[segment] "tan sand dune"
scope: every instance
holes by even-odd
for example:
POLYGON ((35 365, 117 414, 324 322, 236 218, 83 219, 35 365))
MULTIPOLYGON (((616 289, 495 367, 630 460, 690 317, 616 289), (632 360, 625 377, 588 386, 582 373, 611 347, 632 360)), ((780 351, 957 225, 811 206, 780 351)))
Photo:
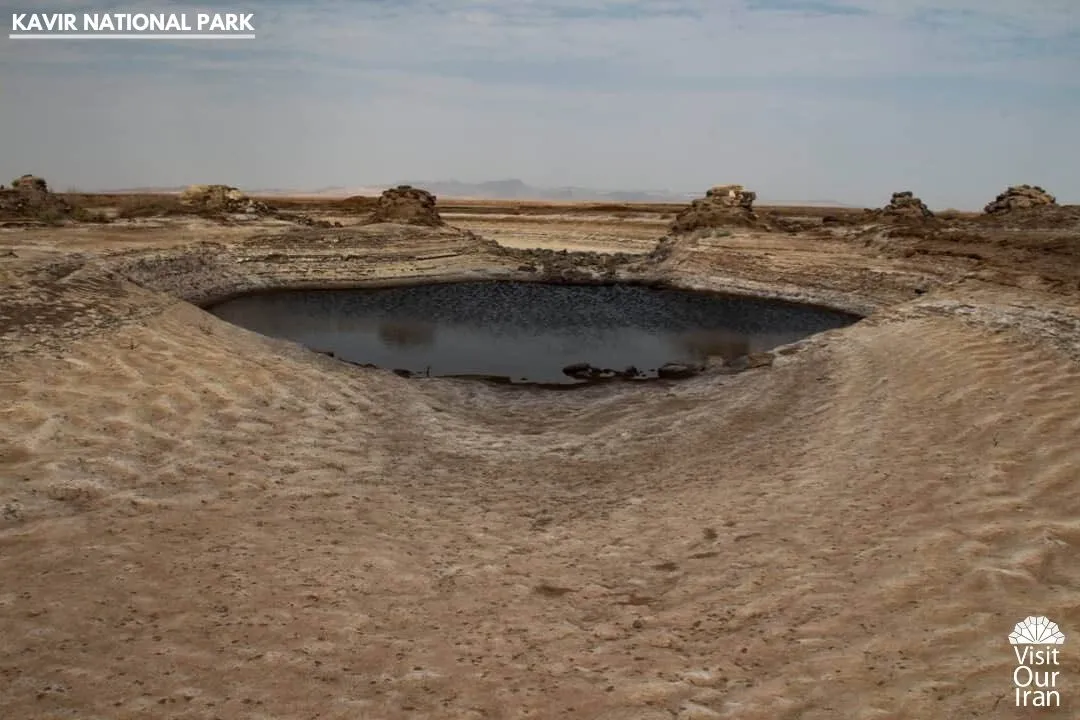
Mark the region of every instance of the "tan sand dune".
MULTIPOLYGON (((1080 706, 1080 386, 1080 305, 1060 274, 1003 282, 1016 269, 949 256, 891 256, 862 241, 735 235, 682 245, 654 271, 684 284, 839 299, 880 312, 851 328, 825 333, 775 357, 772 367, 663 384, 598 386, 561 394, 461 381, 409 381, 388 372, 358 368, 229 325, 194 307, 98 274, 93 263, 53 281, 31 273, 31 260, 0 259, 23 298, 46 287, 56 314, 70 301, 110 308, 108 317, 80 316, 61 330, 0 322, 9 353, 0 367, 0 718, 655 718, 824 719, 1076 717, 1080 706), (1009 633, 1018 619, 1048 614, 1070 636, 1062 653, 1061 709, 1014 708, 1009 633)), ((239 285, 320 272, 376 278, 516 266, 468 240, 441 259, 424 260, 447 234, 377 244, 377 227, 352 244, 223 239, 220 261, 239 285)), ((142 266, 140 278, 193 292, 196 274, 165 276, 166 265, 142 266)), ((0 236, 31 258, 32 234, 0 236)))

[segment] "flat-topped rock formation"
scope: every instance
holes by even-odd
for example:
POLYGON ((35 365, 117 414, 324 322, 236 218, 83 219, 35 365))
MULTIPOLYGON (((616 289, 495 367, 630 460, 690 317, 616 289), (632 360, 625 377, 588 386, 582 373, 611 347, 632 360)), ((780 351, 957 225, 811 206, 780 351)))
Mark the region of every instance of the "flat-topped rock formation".
POLYGON ((372 223, 396 223, 436 227, 446 225, 436 209, 436 196, 424 190, 407 185, 402 185, 383 191, 369 220, 372 223))
POLYGON ((51 192, 44 178, 27 174, 13 180, 9 189, 0 189, 0 219, 59 221, 70 217, 74 209, 64 198, 51 192))
POLYGON ((893 192, 889 203, 882 209, 882 213, 889 217, 907 219, 926 219, 933 218, 934 214, 922 200, 914 195, 912 191, 893 192))
POLYGON ((1009 187, 984 207, 984 213, 989 214, 1000 214, 1012 212, 1018 210, 1025 210, 1057 206, 1056 198, 1041 187, 1024 184, 1009 187))
POLYGON ((44 178, 29 174, 25 174, 14 180, 11 185, 11 189, 27 192, 40 192, 44 193, 49 191, 47 183, 44 178))
POLYGON ((237 188, 221 184, 199 184, 189 186, 181 193, 180 204, 199 212, 241 213, 267 215, 272 213, 272 209, 267 205, 248 196, 237 188))
POLYGON ((728 227, 733 225, 742 226, 754 224, 757 219, 752 208, 757 194, 744 189, 742 185, 733 184, 713 187, 707 191, 705 197, 693 200, 690 205, 676 216, 669 229, 672 234, 683 234, 696 231, 728 227))

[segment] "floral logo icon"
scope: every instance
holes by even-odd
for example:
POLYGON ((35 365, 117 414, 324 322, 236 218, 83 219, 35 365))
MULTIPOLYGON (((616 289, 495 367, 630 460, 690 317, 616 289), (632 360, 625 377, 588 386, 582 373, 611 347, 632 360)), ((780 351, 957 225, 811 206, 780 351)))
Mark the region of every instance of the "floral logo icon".
POLYGON ((1044 616, 1030 616, 1016 624, 1013 631, 1009 636, 1010 643, 1014 645, 1023 644, 1063 644, 1066 638, 1057 625, 1044 616))

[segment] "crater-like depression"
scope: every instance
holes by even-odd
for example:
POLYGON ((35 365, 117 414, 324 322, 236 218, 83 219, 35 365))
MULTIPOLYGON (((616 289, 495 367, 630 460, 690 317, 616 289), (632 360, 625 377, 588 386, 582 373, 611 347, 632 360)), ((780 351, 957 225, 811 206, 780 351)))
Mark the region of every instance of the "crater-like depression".
POLYGON ((645 379, 676 376, 719 359, 729 362, 859 320, 857 316, 834 310, 785 302, 625 284, 573 285, 501 281, 486 281, 343 290, 273 291, 237 297, 207 309, 221 319, 261 334, 294 341, 349 362, 386 368, 413 375, 482 377, 522 383, 571 384, 609 378, 645 379))

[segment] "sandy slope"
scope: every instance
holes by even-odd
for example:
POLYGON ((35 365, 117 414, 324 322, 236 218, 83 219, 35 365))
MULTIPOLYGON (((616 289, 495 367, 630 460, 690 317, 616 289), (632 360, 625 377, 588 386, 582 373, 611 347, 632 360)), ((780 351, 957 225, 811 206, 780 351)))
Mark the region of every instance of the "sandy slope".
POLYGON ((882 260, 849 248, 800 264, 795 246, 728 241, 724 250, 700 246, 671 260, 690 282, 725 273, 750 281, 847 289, 895 306, 851 328, 821 335, 768 368, 665 385, 552 393, 447 381, 408 381, 384 372, 353 368, 227 325, 186 304, 166 304, 154 314, 4 362, 0 376, 0 715, 4 718, 711 718, 1073 718, 1080 706, 1080 651, 1063 646, 1061 710, 1019 711, 1011 706, 1011 626, 1029 614, 1047 614, 1080 640, 1080 421, 1075 298, 952 279, 947 267, 882 260), (903 285, 935 276, 950 282, 902 304, 903 285), (867 267, 894 271, 861 288, 867 267))

